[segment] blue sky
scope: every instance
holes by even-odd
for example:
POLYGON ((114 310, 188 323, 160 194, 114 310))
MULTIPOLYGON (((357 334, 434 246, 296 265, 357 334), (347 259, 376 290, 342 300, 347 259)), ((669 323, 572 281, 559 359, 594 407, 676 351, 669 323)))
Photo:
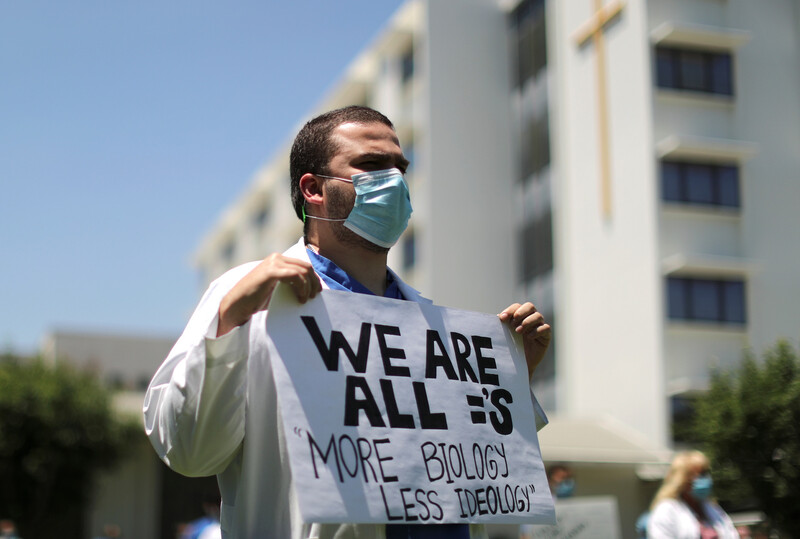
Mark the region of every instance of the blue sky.
POLYGON ((402 1, 339 0, 332 2, 303 0, 215 2, 204 0, 74 0, 67 2, 8 0, 0 2, 0 242, 0 349, 28 353, 35 351, 45 332, 58 329, 178 336, 201 291, 190 256, 223 209, 241 193, 256 170, 292 132, 304 115, 321 100, 356 54, 375 37, 402 1))

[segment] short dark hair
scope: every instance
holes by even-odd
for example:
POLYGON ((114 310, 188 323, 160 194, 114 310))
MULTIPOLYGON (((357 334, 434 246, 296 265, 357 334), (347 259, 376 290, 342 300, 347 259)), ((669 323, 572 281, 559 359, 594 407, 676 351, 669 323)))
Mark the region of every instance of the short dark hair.
POLYGON ((394 129, 392 122, 380 112, 366 106, 352 105, 324 113, 308 121, 299 132, 295 139, 291 149, 290 158, 291 199, 298 218, 302 219, 302 210, 304 203, 304 198, 300 190, 299 181, 302 176, 307 173, 328 174, 330 161, 337 149, 331 138, 332 132, 339 126, 346 123, 356 123, 360 124, 381 123, 394 129))

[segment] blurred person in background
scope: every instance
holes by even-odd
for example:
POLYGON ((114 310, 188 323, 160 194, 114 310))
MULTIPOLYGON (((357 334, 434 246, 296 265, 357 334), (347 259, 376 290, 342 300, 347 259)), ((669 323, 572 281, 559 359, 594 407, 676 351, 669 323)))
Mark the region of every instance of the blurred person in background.
POLYGON ((0 539, 21 539, 17 532, 15 524, 12 520, 8 519, 2 519, 0 522, 0 539))
POLYGON ((202 505, 203 512, 203 516, 185 524, 180 530, 178 535, 178 539, 196 539, 216 537, 221 537, 220 524, 220 510, 221 498, 218 491, 204 493, 202 505))
POLYGON ((708 458, 700 451, 687 451, 676 454, 662 485, 654 497, 647 526, 647 539, 736 539, 740 537, 731 520, 721 507, 711 500, 713 485, 708 458))
POLYGON ((636 535, 637 539, 647 539, 647 526, 650 515, 650 511, 646 511, 639 516, 636 521, 635 526, 636 535))
POLYGON ((547 472, 548 483, 552 495, 556 498, 569 498, 574 494, 575 480, 571 469, 565 465, 557 464, 549 468, 547 472))
POLYGON ((209 525, 205 527, 201 534, 199 535, 198 539, 220 539, 222 538, 220 522, 216 522, 209 525))
MULTIPOLYGON (((551 494, 555 500, 569 498, 573 496, 575 485, 575 481, 572 470, 568 466, 561 464, 555 464, 547 469, 547 474, 548 484, 551 494)), ((536 535, 536 529, 543 529, 542 527, 529 524, 524 524, 520 526, 520 532, 519 539, 533 539, 536 535)))
POLYGON ((94 539, 118 539, 122 537, 122 531, 119 525, 113 524, 106 524, 103 528, 103 533, 94 539))

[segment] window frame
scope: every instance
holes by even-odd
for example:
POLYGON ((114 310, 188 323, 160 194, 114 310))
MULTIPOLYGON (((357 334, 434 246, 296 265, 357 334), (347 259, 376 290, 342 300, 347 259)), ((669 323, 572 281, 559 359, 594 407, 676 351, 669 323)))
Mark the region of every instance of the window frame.
POLYGON ((415 230, 413 228, 408 230, 403 236, 401 246, 401 266, 403 271, 406 272, 413 270, 415 268, 417 261, 417 251, 415 230))
POLYGON ((747 284, 745 278, 721 278, 682 276, 668 276, 666 282, 666 295, 667 319, 672 322, 695 323, 706 323, 739 326, 747 325, 747 284), (694 292, 701 287, 713 289, 716 303, 715 308, 716 314, 710 317, 706 314, 697 312, 697 298, 694 292), (731 302, 730 292, 735 292, 739 295, 737 301, 731 302), (732 312, 729 308, 733 304, 740 305, 740 311, 732 312))
POLYGON ((404 85, 408 84, 415 76, 416 66, 416 60, 414 54, 414 48, 412 44, 400 56, 399 60, 400 66, 400 71, 401 83, 404 85))
POLYGON ((523 0, 509 16, 511 32, 512 62, 512 88, 517 89, 522 88, 529 79, 535 79, 547 64, 547 33, 544 0, 523 0))
POLYGON ((671 159, 666 158, 659 160, 660 198, 663 203, 685 205, 694 207, 721 208, 733 210, 740 210, 742 206, 740 165, 736 163, 728 163, 671 159), (691 169, 705 167, 709 169, 711 195, 710 200, 705 200, 692 196, 691 185, 691 169), (732 184, 735 188, 734 192, 726 191, 726 183, 732 180, 725 176, 729 173, 733 174, 732 184), (667 168, 674 168, 676 176, 674 180, 668 178, 667 168), (676 183, 671 190, 668 182, 676 181, 676 183), (735 203, 727 202, 730 198, 735 199, 735 203), (677 190, 677 196, 672 195, 673 190, 677 190))
POLYGON ((518 246, 520 245, 521 260, 519 267, 519 283, 527 283, 554 270, 554 262, 552 220, 552 211, 549 209, 538 217, 524 223, 519 232, 518 246))
POLYGON ((665 45, 656 45, 654 53, 655 83, 657 87, 661 89, 682 91, 731 98, 735 96, 734 58, 732 52, 727 50, 712 50, 699 48, 681 47, 665 45), (701 61, 702 79, 699 85, 691 84, 685 78, 686 70, 689 66, 689 61, 694 58, 701 61), (727 62, 727 68, 723 71, 728 77, 720 77, 717 70, 719 61, 727 62), (669 67, 671 72, 670 81, 666 79, 665 70, 661 68, 669 67))

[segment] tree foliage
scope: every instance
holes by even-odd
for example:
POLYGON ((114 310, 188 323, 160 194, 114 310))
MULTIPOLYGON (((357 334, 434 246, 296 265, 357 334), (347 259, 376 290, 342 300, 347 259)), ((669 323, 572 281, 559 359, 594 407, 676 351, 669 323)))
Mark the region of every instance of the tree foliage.
POLYGON ((751 355, 746 357, 738 371, 730 373, 713 372, 710 390, 698 400, 694 425, 695 437, 700 440, 712 463, 715 479, 715 490, 721 498, 741 503, 748 499, 754 499, 773 524, 791 537, 800 537, 800 519, 795 515, 800 504, 800 364, 797 353, 787 342, 781 341, 765 353, 761 362, 751 355))
MULTIPOLYGON (((120 421, 112 412, 109 393, 94 377, 64 364, 49 366, 37 359, 27 360, 6 355, 0 358, 0 486, 0 517, 13 519, 18 525, 22 536, 28 538, 56 536, 53 531, 66 521, 80 526, 83 506, 90 491, 94 472, 115 463, 139 429, 129 422, 120 421)), ((63 527, 57 536, 63 537, 63 527)))

